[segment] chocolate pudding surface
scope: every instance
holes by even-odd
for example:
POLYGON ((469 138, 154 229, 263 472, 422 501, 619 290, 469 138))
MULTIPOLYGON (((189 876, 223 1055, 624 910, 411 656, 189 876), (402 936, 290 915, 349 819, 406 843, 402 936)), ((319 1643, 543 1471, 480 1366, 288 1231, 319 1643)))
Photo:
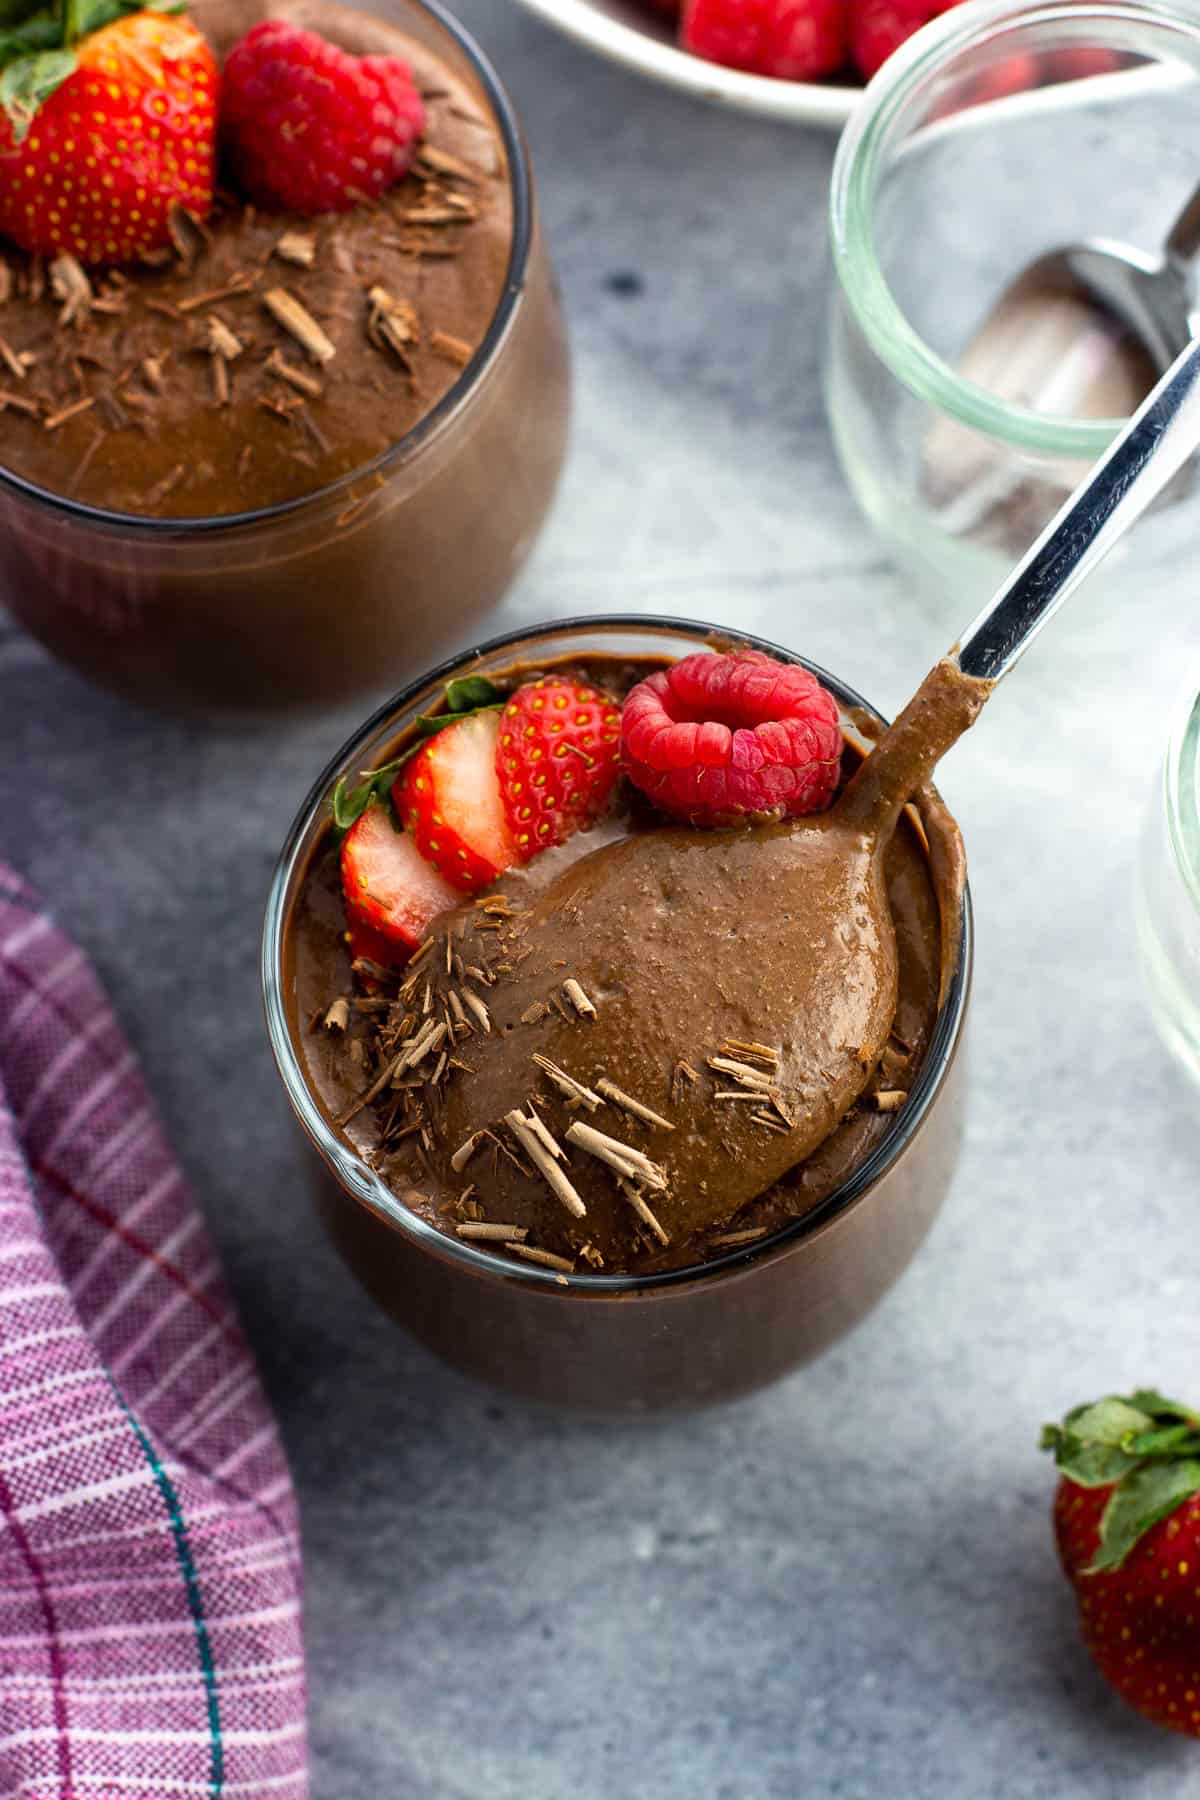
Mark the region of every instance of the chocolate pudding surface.
POLYGON ((221 59, 236 40, 263 18, 286 18, 358 54, 396 54, 408 63, 426 104, 426 132, 410 174, 376 203, 314 217, 254 208, 223 192, 201 234, 180 220, 179 247, 159 265, 89 270, 94 302, 65 322, 42 263, 0 244, 12 294, 0 307, 0 409, 4 414, 3 467, 46 490, 109 511, 173 520, 230 515, 295 501, 370 465, 413 429, 449 391, 487 332, 504 290, 513 236, 512 196, 503 145, 479 95, 426 45, 384 21, 325 0, 198 0, 188 10, 221 59), (329 341, 334 353, 321 361, 270 309, 266 296, 280 290, 299 303, 329 341))
MULTIPOLYGON (((433 923, 430 948, 388 983, 361 982, 347 948, 336 843, 329 832, 316 843, 284 932, 284 989, 300 1060, 320 1110, 409 1208, 449 1235, 582 1274, 641 1275, 690 1266, 754 1243, 807 1213, 840 1187, 895 1126, 929 1047, 958 944, 965 865, 957 827, 931 789, 903 816, 885 856, 884 881, 896 938, 897 998, 886 1041, 863 1047, 866 1086, 847 1112, 830 1117, 822 1140, 797 1157, 785 1110, 754 1094, 789 1076, 796 1042, 834 1041, 842 1018, 837 996, 826 996, 819 1031, 789 1015, 788 969, 823 922, 788 911, 788 881, 822 830, 820 818, 724 831, 673 829, 623 780, 608 815, 433 923), (438 1079, 412 1077, 362 1105, 402 1039, 423 1016, 448 1022, 447 1059, 438 1079), (573 1217, 502 1126, 506 1113, 523 1106, 568 1153, 563 1165, 586 1212, 573 1217), (581 1124, 672 1168, 669 1192, 639 1190, 649 1209, 638 1209, 613 1166, 582 1150, 570 1131, 581 1124), (630 1030, 627 944, 637 935, 639 1029, 630 1030), (577 1010, 564 986, 582 972, 594 1014, 577 1010), (486 1228, 512 1228, 507 1246, 486 1228), (564 1073, 591 1097, 573 1097, 564 1073)), ((492 678, 503 687, 552 668, 590 682, 618 698, 666 658, 629 661, 598 655, 513 668, 492 678)), ((846 742, 843 783, 859 764, 862 752, 846 742)), ((800 1080, 820 1081, 815 1065, 800 1080)))

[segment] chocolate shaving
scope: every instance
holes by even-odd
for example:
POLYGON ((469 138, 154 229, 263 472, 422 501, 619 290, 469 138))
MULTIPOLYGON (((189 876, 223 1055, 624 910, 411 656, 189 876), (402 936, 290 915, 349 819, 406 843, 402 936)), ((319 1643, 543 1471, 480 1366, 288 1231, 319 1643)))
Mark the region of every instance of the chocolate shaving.
POLYGON ((448 196, 443 203, 423 203, 412 207, 397 209, 397 217, 408 225, 437 228, 468 223, 478 218, 478 209, 469 202, 456 196, 448 196))
POLYGON ((636 1187, 625 1176, 617 1175, 618 1187, 639 1218, 647 1227, 662 1246, 667 1247, 670 1242, 669 1236, 636 1187))
POLYGON ((907 1092, 902 1090, 883 1090, 876 1093, 874 1097, 876 1107, 880 1112, 887 1113, 895 1112, 901 1109, 908 1097, 907 1092))
POLYGON ((213 312, 207 318, 208 347, 215 355, 225 361, 234 361, 243 353, 245 346, 219 316, 213 312))
POLYGON ((666 1172, 641 1151, 609 1136, 576 1119, 567 1129, 566 1139, 581 1149, 607 1164, 629 1179, 662 1192, 667 1186, 666 1172))
POLYGON ((71 419, 90 409, 95 403, 94 397, 87 396, 52 414, 43 420, 43 429, 52 432, 71 419))
POLYGON ((323 392, 322 383, 315 377, 287 362, 277 348, 272 351, 264 366, 267 372, 276 376, 288 384, 299 393, 311 399, 320 398, 323 392))
POLYGON ((79 460, 68 482, 66 491, 71 494, 75 493, 80 485, 91 463, 104 441, 104 432, 97 432, 79 460))
POLYGON ((35 417, 39 415, 42 409, 41 402, 0 389, 0 411, 11 410, 16 411, 31 417, 35 417))
POLYGON ((214 401, 219 408, 229 405, 231 391, 228 364, 227 359, 215 352, 211 354, 210 364, 214 401))
POLYGON ((48 268, 52 292, 62 303, 58 321, 60 327, 68 327, 85 317, 93 301, 93 291, 91 283, 78 259, 66 252, 55 257, 48 268))
POLYGON ((505 1123, 554 1194, 573 1217, 586 1217, 586 1207, 574 1186, 558 1165, 558 1160, 565 1160, 564 1154, 535 1112, 525 1115, 518 1109, 505 1114, 505 1123), (545 1145, 548 1139, 553 1147, 553 1156, 545 1145))
POLYGON ((578 981, 569 977, 563 984, 563 994, 580 1017, 594 1019, 597 1015, 596 1008, 578 981))
POLYGON ((263 302, 277 322, 296 339, 312 360, 322 365, 332 360, 336 353, 336 348, 321 327, 296 298, 283 288, 272 288, 263 297, 263 302))
POLYGON ((528 1234, 527 1229, 514 1224, 490 1223, 475 1221, 469 1221, 455 1225, 456 1235, 467 1240, 518 1244, 523 1243, 528 1234))
POLYGON ((384 287, 375 284, 368 292, 369 309, 367 331, 370 342, 377 348, 389 347, 407 370, 412 371, 407 349, 420 341, 420 327, 418 317, 410 302, 393 297, 384 287))
POLYGON ((157 506, 173 492, 186 478, 186 469, 184 464, 177 464, 143 496, 142 505, 147 511, 157 506))
POLYGON ((165 388, 162 357, 150 355, 143 358, 140 367, 143 378, 148 386, 157 394, 161 394, 165 388))
POLYGON ((323 1021, 324 1028, 331 1031, 344 1032, 349 1024, 350 1012, 349 1001, 343 996, 339 996, 330 1006, 324 1016, 323 1021))
POLYGON ((11 299, 14 289, 14 279, 12 269, 6 260, 0 257, 0 304, 5 304, 11 299))
POLYGON ((464 367, 471 359, 474 353, 471 345, 464 340, 441 330, 434 330, 430 337, 430 348, 459 367, 464 367))
POLYGON ((0 358, 17 380, 25 380, 27 372, 27 366, 22 358, 12 347, 4 337, 0 335, 0 358))
POLYGON ((167 228, 177 255, 189 270, 211 241, 208 233, 199 217, 175 201, 168 210, 167 228))
POLYGON ((297 231, 288 231, 275 243, 272 253, 288 263, 306 268, 311 267, 315 259, 316 249, 316 241, 313 236, 297 231))
POLYGON ((574 1263, 568 1259, 547 1251, 539 1249, 522 1242, 513 1242, 505 1245, 510 1251, 521 1256, 528 1261, 537 1263, 546 1267, 568 1273, 574 1273, 574 1263))
POLYGON ((767 1234, 768 1227, 764 1225, 729 1232, 709 1237, 708 1244, 710 1248, 735 1246, 758 1240, 767 1234))
POLYGON ((674 1124, 619 1088, 616 1084, 604 1077, 596 1081, 596 1091, 617 1106, 651 1127, 668 1131, 677 1129, 674 1124))
POLYGON ((438 175, 447 175, 477 185, 483 178, 481 172, 455 156, 429 143, 422 143, 417 153, 416 162, 419 169, 431 171, 438 175))
POLYGON ((182 314, 187 314, 222 301, 244 295, 253 289, 253 280, 243 272, 238 272, 222 287, 189 297, 178 302, 178 311, 182 314))

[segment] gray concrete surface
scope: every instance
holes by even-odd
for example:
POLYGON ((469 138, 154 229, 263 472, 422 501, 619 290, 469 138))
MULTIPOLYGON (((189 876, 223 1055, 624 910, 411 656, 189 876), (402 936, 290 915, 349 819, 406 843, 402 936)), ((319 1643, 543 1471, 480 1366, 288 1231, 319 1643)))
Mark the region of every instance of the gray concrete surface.
MULTIPOLYGON (((1130 893, 1137 827, 1164 735, 1163 712, 1196 649, 1194 576, 1187 572, 1060 622, 944 771, 971 852, 979 939, 969 1140, 950 1203, 918 1263, 862 1330, 809 1370, 725 1412, 630 1428, 544 1416, 465 1385, 375 1316, 327 1250, 302 1198, 299 1156, 263 1038, 255 971, 261 904, 281 834, 314 773, 355 721, 351 713, 266 731, 217 731, 143 716, 83 686, 9 625, 0 628, 0 851, 43 887, 106 977, 211 1220, 285 1431, 304 1508, 316 1800, 1172 1800, 1200 1792, 1196 1747, 1146 1728, 1110 1698, 1082 1655, 1047 1530, 1052 1471, 1034 1449, 1040 1422, 1080 1398, 1143 1381, 1196 1390, 1195 1205, 1199 1110, 1152 1035, 1135 970, 1130 893)), ((739 623, 809 652, 893 709, 960 624, 892 575, 845 492, 827 438, 818 381, 826 281, 822 213, 833 140, 706 111, 593 62, 501 0, 460 0, 524 111, 573 325, 579 403, 571 464, 553 524, 496 628, 572 611, 638 608, 739 623)))

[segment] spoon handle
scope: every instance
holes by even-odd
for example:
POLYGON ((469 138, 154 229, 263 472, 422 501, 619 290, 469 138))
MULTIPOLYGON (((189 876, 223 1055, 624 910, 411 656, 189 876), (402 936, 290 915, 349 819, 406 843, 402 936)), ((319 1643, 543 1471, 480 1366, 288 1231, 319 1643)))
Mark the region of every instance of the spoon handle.
POLYGON ((969 676, 995 683, 1011 669, 1070 593, 1093 571, 1117 540, 1149 506, 1200 444, 1200 340, 1194 340, 1184 349, 1104 455, 1084 485, 1071 496, 947 657, 969 676))

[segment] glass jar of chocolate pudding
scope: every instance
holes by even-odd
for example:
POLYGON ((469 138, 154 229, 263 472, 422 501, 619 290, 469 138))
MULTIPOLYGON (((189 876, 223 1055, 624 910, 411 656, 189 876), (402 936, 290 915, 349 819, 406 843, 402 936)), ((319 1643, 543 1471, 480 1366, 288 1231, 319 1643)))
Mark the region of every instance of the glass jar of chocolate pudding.
MULTIPOLYGON (((763 641, 698 623, 629 616, 569 621, 498 639, 417 681, 367 721, 318 779, 290 831, 269 894, 261 963, 270 1043, 290 1102, 310 1145, 314 1198, 333 1243, 374 1299, 437 1354, 474 1377, 543 1401, 618 1415, 705 1405, 750 1392, 813 1358, 860 1321, 901 1274, 942 1206, 957 1159, 964 1109, 963 1035, 971 981, 971 913, 959 830, 932 788, 905 812, 883 868, 897 948, 898 994, 885 1042, 861 1053, 866 1084, 798 1165, 788 1163, 788 1112, 774 1081, 796 1048, 787 971, 802 958, 808 915, 787 909, 788 857, 806 830, 801 820, 707 831, 672 829, 623 775, 602 818, 435 919, 410 962, 389 976, 348 935, 331 801, 337 786, 390 763, 446 701, 447 683, 481 676, 505 694, 536 679, 587 684, 618 707, 636 683, 696 652, 763 653, 790 665, 803 660, 763 641), (441 1045, 409 1079, 394 1045, 424 1024, 441 1045), (686 1173, 693 1195, 623 1179, 627 1164, 650 1180, 656 1157, 686 1173), (529 1088, 529 1117, 496 1098, 509 1076, 529 1088), (626 878, 638 855, 660 857, 644 894, 626 878), (552 1165, 538 1145, 558 1144, 552 1165)), ((849 686, 814 668, 841 711, 841 785, 861 761, 883 721, 849 686)), ((821 1015, 833 1042, 841 1008, 821 1015)))
POLYGON ((249 715, 307 708, 391 688, 462 638, 503 595, 535 541, 557 486, 568 423, 568 367, 559 305, 537 217, 528 154, 509 100, 478 46, 434 3, 389 0, 386 20, 323 0, 199 0, 189 9, 219 57, 264 16, 291 19, 357 54, 400 54, 424 99, 426 127, 409 174, 378 201, 315 217, 268 212, 221 192, 210 220, 148 266, 88 271, 90 294, 66 322, 40 261, 0 243, 5 361, 26 376, 0 381, 0 601, 55 654, 90 678, 142 703, 171 710, 249 715))

